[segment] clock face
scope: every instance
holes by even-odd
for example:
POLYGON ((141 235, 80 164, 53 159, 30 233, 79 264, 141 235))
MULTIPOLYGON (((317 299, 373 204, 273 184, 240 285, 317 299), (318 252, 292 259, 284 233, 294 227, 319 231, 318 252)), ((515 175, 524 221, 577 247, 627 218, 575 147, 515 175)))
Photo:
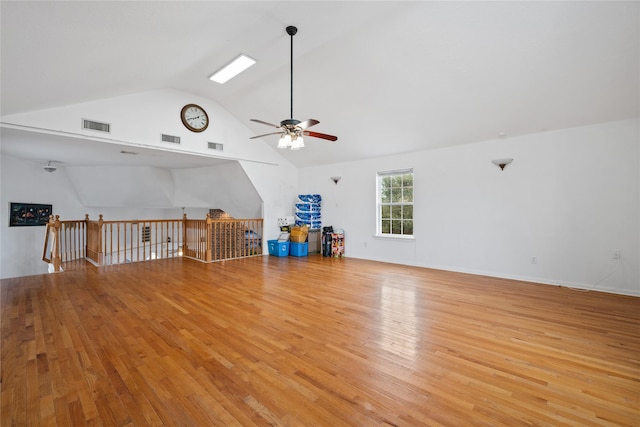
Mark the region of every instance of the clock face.
POLYGON ((181 119, 184 125, 190 130, 194 132, 202 132, 208 127, 209 121, 207 114, 202 107, 194 104, 188 104, 183 107, 181 111, 181 119))

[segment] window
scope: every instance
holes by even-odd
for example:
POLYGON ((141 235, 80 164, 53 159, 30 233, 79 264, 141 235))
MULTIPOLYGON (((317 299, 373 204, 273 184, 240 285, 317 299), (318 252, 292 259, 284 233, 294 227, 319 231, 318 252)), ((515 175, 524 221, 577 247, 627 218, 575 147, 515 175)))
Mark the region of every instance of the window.
POLYGON ((413 236, 413 169, 404 170, 387 172, 379 172, 377 178, 377 228, 378 226, 377 235, 382 236, 389 236, 402 237, 413 236))

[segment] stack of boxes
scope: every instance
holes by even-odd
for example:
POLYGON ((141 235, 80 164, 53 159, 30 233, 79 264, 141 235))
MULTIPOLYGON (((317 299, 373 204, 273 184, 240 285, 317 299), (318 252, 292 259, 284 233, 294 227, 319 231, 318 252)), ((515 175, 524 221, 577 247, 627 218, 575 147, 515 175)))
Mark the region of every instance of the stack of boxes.
POLYGON ((295 205, 296 225, 307 226, 309 230, 307 239, 308 245, 308 254, 321 253, 321 238, 320 231, 322 227, 321 215, 322 197, 318 194, 302 194, 298 196, 298 200, 295 205))
POLYGON ((295 205, 296 225, 301 226, 307 226, 312 231, 316 231, 321 229, 321 211, 322 197, 318 194, 302 194, 298 196, 298 201, 295 205))

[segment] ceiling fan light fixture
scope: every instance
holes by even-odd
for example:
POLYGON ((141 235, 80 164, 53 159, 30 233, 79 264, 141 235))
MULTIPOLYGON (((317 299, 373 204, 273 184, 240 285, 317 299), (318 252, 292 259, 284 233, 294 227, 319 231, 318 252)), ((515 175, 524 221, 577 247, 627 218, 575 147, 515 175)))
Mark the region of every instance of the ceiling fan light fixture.
POLYGON ((299 149, 304 147, 304 140, 302 136, 294 136, 291 143, 291 150, 299 150, 299 149))
POLYGON ((288 148, 292 146, 292 142, 291 135, 287 133, 286 133, 280 137, 277 148, 282 149, 288 148))
POLYGON ((247 69, 256 63, 256 61, 244 54, 240 54, 239 56, 223 67, 210 76, 209 79, 220 84, 223 84, 247 69))

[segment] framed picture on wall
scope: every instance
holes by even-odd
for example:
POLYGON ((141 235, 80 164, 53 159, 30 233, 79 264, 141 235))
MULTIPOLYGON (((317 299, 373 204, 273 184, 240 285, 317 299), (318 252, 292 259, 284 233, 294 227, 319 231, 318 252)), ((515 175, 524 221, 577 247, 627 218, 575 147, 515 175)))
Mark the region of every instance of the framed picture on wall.
POLYGON ((49 220, 49 217, 52 213, 52 204, 40 204, 18 203, 10 202, 10 216, 9 214, 10 221, 9 226, 45 226, 49 220))

